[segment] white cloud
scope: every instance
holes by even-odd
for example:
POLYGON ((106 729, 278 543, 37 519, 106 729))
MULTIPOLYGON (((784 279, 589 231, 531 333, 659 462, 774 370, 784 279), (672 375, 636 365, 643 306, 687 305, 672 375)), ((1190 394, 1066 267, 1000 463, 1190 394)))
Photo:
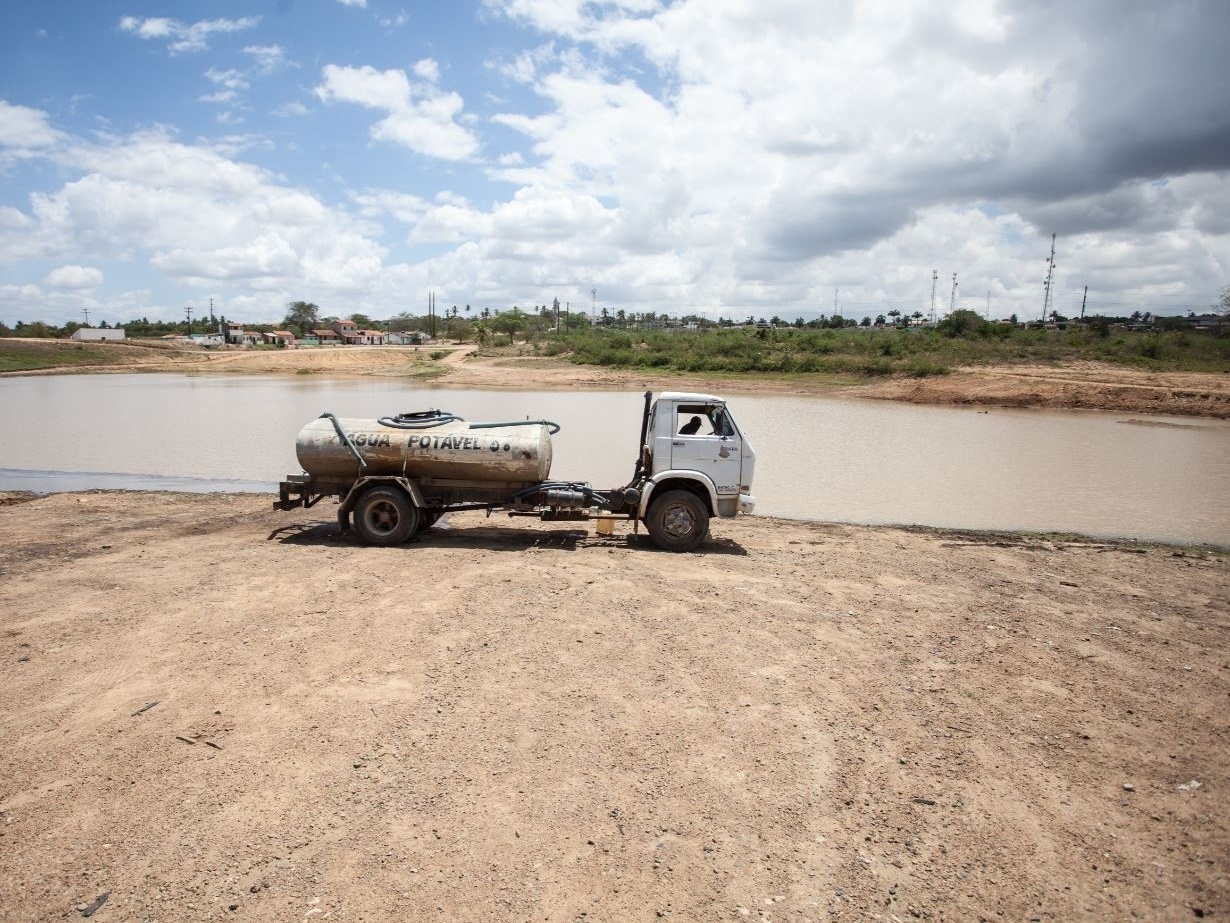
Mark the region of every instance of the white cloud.
POLYGON ((338 0, 338 2, 345 6, 360 8, 367 8, 367 0, 338 0))
POLYGON ((242 49, 243 53, 250 56, 257 72, 261 74, 269 74, 289 64, 285 56, 285 51, 278 44, 268 46, 247 46, 242 49))
POLYGON ((76 265, 64 265, 50 272, 44 279, 44 284, 54 289, 77 292, 88 292, 97 288, 103 283, 103 273, 95 268, 76 265))
POLYGON ((291 101, 280 106, 274 109, 271 114, 281 118, 306 115, 309 111, 306 105, 299 101, 291 101))
MULTIPOLYGON (((231 159, 224 149, 181 144, 163 132, 151 131, 90 145, 77 141, 65 155, 65 166, 82 174, 55 192, 33 195, 28 214, 10 208, 0 212, 0 264, 32 260, 85 259, 95 263, 144 264, 166 280, 194 288, 228 286, 236 292, 310 292, 317 303, 378 287, 385 249, 367 235, 370 229, 342 209, 330 207, 311 194, 287 186, 266 171, 231 159)), ((49 274, 44 283, 57 290, 79 290, 102 284, 102 272, 73 263, 49 274)))
POLYGON ((379 71, 369 66, 354 68, 327 64, 322 73, 323 82, 316 89, 317 96, 324 102, 341 101, 387 111, 389 115, 371 128, 372 139, 398 144, 418 153, 447 160, 464 160, 476 154, 478 142, 473 133, 455 122, 464 106, 461 96, 454 92, 445 92, 438 87, 439 69, 432 59, 424 59, 415 64, 414 71, 424 82, 412 82, 404 71, 395 69, 379 71))
POLYGON ((238 94, 233 90, 224 90, 198 97, 198 101, 203 102, 217 104, 230 104, 236 102, 238 98, 238 94))
POLYGON ((228 90, 235 91, 248 89, 250 84, 247 77, 239 71, 234 69, 220 70, 211 66, 204 74, 211 82, 228 90))
POLYGON ((361 212, 364 216, 373 218, 388 215, 406 224, 416 224, 431 208, 431 204, 420 197, 391 190, 370 189, 360 192, 352 193, 351 199, 360 207, 361 212))
POLYGON ((152 40, 169 39, 168 48, 174 54, 207 50, 208 46, 211 35, 233 33, 253 28, 260 23, 261 17, 245 17, 238 19, 224 19, 204 20, 189 24, 167 18, 143 18, 131 16, 123 16, 118 25, 122 31, 132 33, 143 39, 152 40))
POLYGON ((13 104, 0 98, 0 167, 13 160, 33 156, 60 143, 64 136, 50 125, 47 113, 40 110, 13 104))

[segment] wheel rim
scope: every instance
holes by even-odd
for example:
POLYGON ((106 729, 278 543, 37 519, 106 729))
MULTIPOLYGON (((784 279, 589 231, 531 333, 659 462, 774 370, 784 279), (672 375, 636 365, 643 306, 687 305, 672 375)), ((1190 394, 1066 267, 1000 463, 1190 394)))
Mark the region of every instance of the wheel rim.
POLYGON ((674 537, 684 537, 689 535, 695 530, 697 521, 692 511, 683 505, 675 505, 666 510, 662 520, 664 531, 674 537))
POLYGON ((365 512, 365 518, 369 527, 373 532, 385 535, 389 534, 396 530, 400 522, 400 513, 393 503, 381 500, 370 505, 365 512))

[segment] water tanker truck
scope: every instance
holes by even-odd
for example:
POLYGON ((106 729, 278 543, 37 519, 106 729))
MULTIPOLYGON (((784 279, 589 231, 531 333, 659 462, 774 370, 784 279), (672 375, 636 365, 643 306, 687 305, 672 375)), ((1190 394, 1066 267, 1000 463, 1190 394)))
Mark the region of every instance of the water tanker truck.
POLYGON ((652 541, 663 550, 693 551, 707 534, 711 517, 730 517, 753 512, 755 501, 750 493, 756 454, 720 397, 667 391, 656 398, 646 391, 638 455, 631 481, 624 487, 597 490, 585 482, 549 480, 552 458, 551 437, 560 427, 546 420, 474 424, 445 411, 433 410, 372 419, 341 419, 327 413, 304 426, 297 437, 296 452, 304 474, 290 475, 280 484, 276 510, 310 507, 327 496, 339 500, 338 523, 344 532, 352 528, 366 544, 394 546, 433 524, 446 512, 468 510, 501 511, 553 521, 624 518, 645 525, 652 541))

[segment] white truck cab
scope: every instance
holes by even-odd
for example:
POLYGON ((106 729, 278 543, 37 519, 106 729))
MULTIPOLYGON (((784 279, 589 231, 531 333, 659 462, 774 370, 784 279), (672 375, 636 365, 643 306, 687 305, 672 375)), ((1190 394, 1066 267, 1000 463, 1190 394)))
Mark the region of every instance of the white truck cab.
POLYGON ((724 518, 754 511, 755 499, 750 493, 755 467, 755 451, 742 433, 723 399, 712 395, 678 392, 662 392, 651 406, 646 437, 642 449, 645 480, 641 489, 639 517, 647 522, 656 499, 671 491, 684 490, 706 499, 707 514, 724 518))

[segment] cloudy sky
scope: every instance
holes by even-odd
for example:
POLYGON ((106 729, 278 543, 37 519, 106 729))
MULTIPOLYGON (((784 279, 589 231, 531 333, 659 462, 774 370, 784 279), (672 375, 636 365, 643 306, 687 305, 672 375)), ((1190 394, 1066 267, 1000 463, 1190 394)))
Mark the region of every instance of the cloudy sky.
POLYGON ((1206 310, 1230 277, 1230 4, 1223 0, 703 0, 279 0, 275 3, 46 0, 7 4, 0 41, 0 321, 43 320, 182 318, 186 307, 248 321, 278 321, 290 300, 314 300, 328 315, 422 313, 433 289, 439 306, 526 307, 557 299, 579 307, 788 317, 840 310, 847 316, 931 308, 932 271, 938 271, 937 313, 948 311, 956 272, 958 305, 1002 316, 1040 317, 1051 233, 1058 234, 1054 306, 1075 314, 1087 285, 1091 312, 1206 310))

